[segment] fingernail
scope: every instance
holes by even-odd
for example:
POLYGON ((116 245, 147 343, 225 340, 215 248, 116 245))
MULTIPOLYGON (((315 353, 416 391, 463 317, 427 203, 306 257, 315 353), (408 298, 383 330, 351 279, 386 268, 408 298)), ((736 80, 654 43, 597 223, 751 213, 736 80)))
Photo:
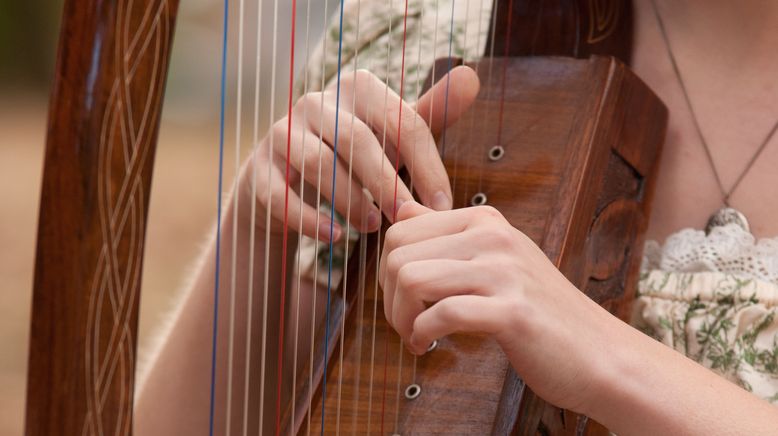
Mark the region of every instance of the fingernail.
POLYGON ((442 191, 438 191, 433 197, 431 203, 431 207, 435 210, 439 211, 450 210, 452 207, 452 200, 442 191))
POLYGON ((369 231, 373 231, 378 230, 380 223, 380 216, 378 210, 372 209, 368 212, 367 219, 367 226, 369 231))
POLYGON ((405 202, 406 201, 398 198, 396 201, 395 206, 393 217, 395 219, 400 209, 405 202))
POLYGON ((342 230, 340 225, 329 220, 319 223, 319 229, 320 239, 338 241, 342 233, 342 230), (331 238, 329 237, 331 233, 331 238))

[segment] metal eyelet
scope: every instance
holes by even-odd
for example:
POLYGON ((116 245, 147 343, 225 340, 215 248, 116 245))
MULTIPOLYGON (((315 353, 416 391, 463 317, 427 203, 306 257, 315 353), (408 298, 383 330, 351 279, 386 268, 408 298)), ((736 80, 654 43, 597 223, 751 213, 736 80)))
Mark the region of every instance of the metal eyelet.
POLYGON ((494 145, 489 151, 488 156, 491 161, 497 161, 503 158, 505 151, 503 147, 499 145, 494 145))
POLYGON ((419 397, 421 393, 421 386, 415 383, 406 387, 404 394, 407 399, 409 400, 413 400, 419 397))
POLYGON ((471 199, 471 202, 470 202, 472 206, 481 206, 486 204, 487 202, 487 197, 484 193, 478 192, 480 193, 476 193, 471 199))

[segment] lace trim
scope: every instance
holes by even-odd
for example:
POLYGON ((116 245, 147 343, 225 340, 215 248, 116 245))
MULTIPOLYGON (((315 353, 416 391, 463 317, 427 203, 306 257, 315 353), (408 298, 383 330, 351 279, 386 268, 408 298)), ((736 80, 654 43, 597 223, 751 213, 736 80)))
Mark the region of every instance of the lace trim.
POLYGON ((662 247, 657 241, 648 241, 645 246, 642 268, 645 271, 657 269, 668 272, 690 273, 699 272, 719 272, 767 281, 778 285, 778 237, 756 240, 753 235, 736 224, 713 227, 707 236, 702 230, 684 229, 670 236, 662 247))

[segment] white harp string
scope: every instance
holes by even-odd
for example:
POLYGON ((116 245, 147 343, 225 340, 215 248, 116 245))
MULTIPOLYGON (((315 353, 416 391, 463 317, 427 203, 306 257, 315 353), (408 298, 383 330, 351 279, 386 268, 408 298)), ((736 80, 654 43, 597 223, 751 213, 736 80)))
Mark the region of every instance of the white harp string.
MULTIPOLYGON (((265 232, 265 253, 263 303, 261 355, 260 372, 259 433, 262 434, 264 424, 266 371, 267 339, 267 323, 269 286, 270 272, 269 266, 270 262, 270 239, 272 200, 271 190, 272 180, 272 168, 274 145, 274 135, 271 127, 268 136, 269 143, 268 148, 267 188, 266 199, 267 197, 265 232)), ((274 0, 272 51, 272 59, 270 95, 269 126, 272 126, 275 115, 276 72, 277 68, 278 5, 279 0, 274 0)), ((277 352, 283 352, 280 348, 277 352)))
POLYGON ((259 119, 261 72, 262 36, 262 0, 257 0, 257 19, 255 71, 253 120, 252 135, 253 150, 251 158, 253 161, 251 183, 251 208, 248 269, 246 339, 244 387, 243 430, 243 436, 247 436, 248 432, 249 400, 251 359, 251 348, 253 327, 254 273, 255 243, 257 192, 257 179, 258 169, 257 154, 259 147, 259 119))
MULTIPOLYGON (((298 348, 300 331, 299 324, 301 314, 300 309, 301 304, 300 293, 302 282, 301 248, 303 243, 303 236, 302 232, 305 184, 305 165, 301 165, 300 171, 299 202, 300 212, 298 226, 298 239, 296 261, 296 281, 295 285, 296 293, 296 302, 294 336, 293 353, 291 396, 292 394, 291 404, 292 418, 289 427, 290 434, 294 434, 295 428, 296 395, 298 366, 298 348)), ((305 59, 301 70, 303 75, 303 96, 308 93, 309 81, 310 39, 310 21, 312 0, 308 0, 306 9, 305 42, 305 59)), ((305 143, 308 130, 308 120, 307 105, 302 104, 302 121, 301 130, 302 134, 301 141, 301 156, 305 156, 305 143)), ((315 283, 312 291, 315 295, 315 283)), ((313 338, 309 339, 313 344, 313 338)))
MULTIPOLYGON (((345 215, 346 225, 344 243, 344 258, 342 289, 342 304, 339 355, 336 415, 336 435, 340 435, 341 402, 342 396, 344 347, 344 343, 346 332, 346 325, 345 320, 347 311, 348 289, 347 285, 349 257, 351 223, 350 224, 352 191, 354 142, 354 133, 355 117, 357 98, 357 82, 358 78, 356 74, 358 65, 359 47, 359 17, 361 5, 361 1, 357 0, 356 27, 354 41, 354 54, 353 63, 354 77, 352 93, 351 119, 349 149, 348 173, 347 210, 345 215)), ((364 216, 360 211, 361 224, 365 225, 364 216)), ((333 201, 335 200, 333 193, 333 201)))
POLYGON ((229 435, 232 421, 231 416, 234 347, 235 312, 237 248, 238 239, 239 187, 239 176, 241 160, 241 142, 242 96, 242 84, 244 21, 244 0, 239 0, 237 71, 236 107, 235 122, 235 169, 233 193, 233 219, 230 299, 229 314, 228 352, 227 373, 227 393, 225 411, 225 434, 229 435))
MULTIPOLYGON (((314 376, 315 337, 316 329, 316 309, 318 290, 318 279, 319 267, 318 256, 315 256, 314 261, 313 285, 311 309, 310 350, 309 361, 309 397, 306 417, 307 427, 306 433, 310 436, 312 425, 312 416, 314 376)), ((326 56, 322 55, 321 64, 320 103, 320 110, 319 108, 320 119, 318 141, 318 168, 316 194, 316 224, 314 242, 318 250, 320 222, 322 169, 323 137, 323 117, 324 109, 325 67, 326 56)), ((329 14, 328 0, 324 0, 323 28, 326 32, 329 14)), ((322 54, 326 54, 327 46, 327 39, 326 34, 323 40, 322 54)))

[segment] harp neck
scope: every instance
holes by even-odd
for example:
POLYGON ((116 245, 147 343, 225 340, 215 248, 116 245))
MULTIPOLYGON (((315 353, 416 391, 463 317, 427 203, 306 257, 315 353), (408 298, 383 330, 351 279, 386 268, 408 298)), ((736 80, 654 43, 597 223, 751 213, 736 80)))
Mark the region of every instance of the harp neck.
POLYGON ((584 58, 594 55, 605 55, 614 56, 626 64, 630 63, 632 50, 633 28, 632 2, 628 0, 496 0, 496 19, 489 33, 489 42, 486 46, 486 56, 564 56, 584 58))

